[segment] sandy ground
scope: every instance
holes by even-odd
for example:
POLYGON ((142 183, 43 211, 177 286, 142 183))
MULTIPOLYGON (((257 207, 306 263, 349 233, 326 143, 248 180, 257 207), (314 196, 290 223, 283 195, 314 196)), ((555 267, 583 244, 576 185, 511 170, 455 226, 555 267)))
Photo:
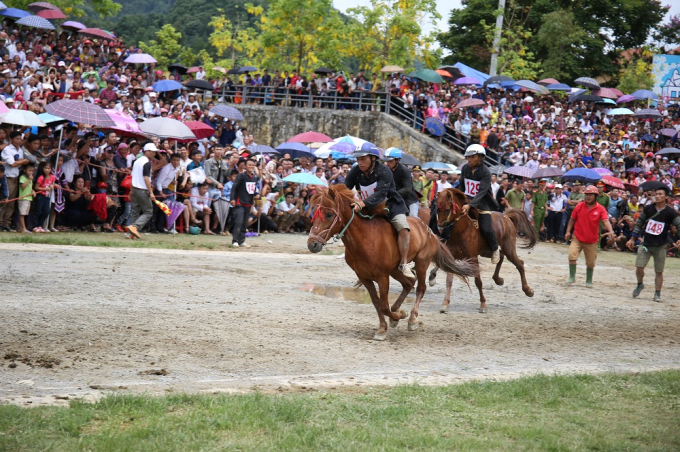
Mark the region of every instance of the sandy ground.
MULTIPOLYGON (((521 251, 535 296, 527 299, 520 289, 518 272, 506 263, 501 273, 506 285, 497 288, 490 279, 492 266, 486 259, 483 275, 489 313, 478 314, 478 295, 457 281, 450 314, 438 314, 444 290, 442 273, 435 287, 429 288, 420 309, 421 330, 408 333, 405 322, 389 331, 387 342, 372 341, 378 320, 365 292, 350 289, 356 278, 348 266, 334 255, 310 255, 306 249, 306 237, 298 235, 251 238, 254 248, 223 251, 190 251, 80 247, 1 243, 0 284, 0 402, 23 404, 64 404, 72 398, 96 399, 111 391, 141 393, 245 391, 255 388, 265 391, 336 389, 399 383, 443 384, 478 379, 504 379, 528 374, 650 370, 680 367, 680 258, 667 263, 664 303, 652 303, 653 283, 648 274, 648 287, 636 301, 630 295, 635 280, 632 254, 600 253, 595 279, 597 289, 584 288, 585 268, 580 264, 577 285, 569 287, 564 283, 567 273, 566 246, 540 244, 534 251, 521 251)), ((343 252, 336 244, 329 250, 343 252)))

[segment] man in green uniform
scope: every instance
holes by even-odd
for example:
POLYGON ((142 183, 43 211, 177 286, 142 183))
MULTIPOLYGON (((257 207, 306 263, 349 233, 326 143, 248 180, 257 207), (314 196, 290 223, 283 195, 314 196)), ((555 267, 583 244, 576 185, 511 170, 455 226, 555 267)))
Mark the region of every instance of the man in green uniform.
POLYGON ((507 200, 510 207, 519 210, 523 210, 523 206, 525 197, 525 193, 522 189, 522 184, 514 180, 513 185, 513 189, 508 192, 505 197, 507 200))
POLYGON ((412 182, 414 190, 420 195, 419 201, 422 207, 427 207, 427 197, 423 197, 423 191, 425 183, 424 176, 422 176, 422 168, 418 165, 414 165, 412 169, 412 182))
POLYGON ((604 192, 605 188, 605 183, 601 181, 600 180, 597 184, 598 194, 596 197, 596 201, 606 209, 608 210, 609 209, 610 199, 608 195, 604 192))
POLYGON ((548 195, 545 189, 546 187, 546 180, 540 180, 538 183, 538 190, 534 193, 533 198, 533 211, 534 227, 536 231, 539 236, 544 223, 546 212, 546 206, 548 198, 548 195))

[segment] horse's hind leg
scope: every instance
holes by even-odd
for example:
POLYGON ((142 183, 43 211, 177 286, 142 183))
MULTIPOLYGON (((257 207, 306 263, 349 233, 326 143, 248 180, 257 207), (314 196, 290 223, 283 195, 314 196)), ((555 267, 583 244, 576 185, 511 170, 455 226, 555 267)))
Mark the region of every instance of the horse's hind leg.
POLYGON ((379 328, 374 337, 374 340, 382 341, 386 339, 387 325, 383 314, 381 308, 380 303, 380 299, 377 292, 374 284, 372 280, 360 278, 360 280, 365 287, 369 293, 370 297, 378 316, 379 320, 379 328))
MULTIPOLYGON (((409 278, 405 277, 403 273, 399 269, 394 269, 391 274, 393 278, 402 284, 402 291, 391 307, 391 312, 395 313, 398 312, 402 315, 402 318, 405 318, 406 312, 402 310, 400 312, 400 308, 403 302, 411 291, 415 285, 415 282, 409 278)), ((391 318, 389 320, 390 327, 395 328, 398 324, 399 320, 395 320, 391 318)))
POLYGON ((502 286, 504 283, 504 279, 500 277, 499 276, 500 269, 504 260, 504 254, 502 251, 500 254, 500 259, 497 265, 494 273, 492 277, 494 281, 498 286, 502 286))
POLYGON ((453 281, 453 275, 448 273, 447 272, 446 283, 446 288, 445 297, 443 302, 440 308, 440 313, 447 313, 449 309, 450 299, 453 281))
POLYGON ((527 297, 533 297, 534 293, 533 289, 529 286, 525 275, 524 262, 520 259, 515 250, 514 245, 512 249, 507 255, 508 260, 514 264, 518 271, 521 277, 522 289, 527 297))
POLYGON ((410 314, 408 325, 408 331, 414 331, 419 328, 422 324, 418 319, 419 306, 425 293, 426 289, 425 274, 429 264, 426 262, 416 262, 416 274, 418 279, 415 302, 410 314))
POLYGON ((475 278, 475 284, 478 290, 480 297, 480 303, 479 312, 482 313, 487 313, 488 309, 487 308, 485 296, 484 296, 482 288, 483 284, 482 283, 481 276, 477 275, 475 278))
POLYGON ((436 278, 438 269, 439 268, 435 265, 433 269, 431 271, 429 275, 429 279, 428 282, 430 286, 434 286, 436 283, 436 278))

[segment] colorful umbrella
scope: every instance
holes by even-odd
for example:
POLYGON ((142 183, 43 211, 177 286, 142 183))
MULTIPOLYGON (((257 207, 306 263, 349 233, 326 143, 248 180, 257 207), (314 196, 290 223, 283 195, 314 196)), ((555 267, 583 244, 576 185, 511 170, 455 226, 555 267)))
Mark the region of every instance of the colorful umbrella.
POLYGON ((114 38, 111 34, 104 30, 97 28, 86 28, 78 31, 78 33, 84 36, 96 39, 109 40, 114 40, 114 38))
POLYGON ((196 66, 189 68, 186 73, 188 74, 191 73, 196 73, 200 71, 200 67, 196 66))
POLYGON ((601 179, 601 176, 596 172, 591 169, 583 168, 577 168, 566 172, 561 179, 574 181, 577 180, 589 182, 595 182, 601 179))
POLYGON ((535 179, 557 177, 563 176, 564 172, 557 168, 547 167, 545 168, 541 168, 536 171, 531 177, 535 179))
POLYGON ((32 15, 27 11, 22 10, 15 8, 7 8, 0 11, 0 16, 10 17, 11 18, 19 19, 32 15))
POLYGON ((594 79, 589 77, 580 77, 575 80, 575 83, 584 87, 592 89, 599 89, 600 87, 599 83, 594 79))
POLYGON ((38 16, 28 15, 16 21, 16 24, 23 25, 27 27, 49 30, 53 30, 55 29, 54 25, 44 18, 38 16))
POLYGON ((332 142, 333 139, 324 134, 318 132, 310 131, 309 132, 305 132, 294 136, 287 140, 287 142, 309 143, 316 142, 332 142))
POLYGON ((454 77, 449 73, 449 72, 442 69, 438 69, 434 71, 443 77, 452 78, 454 77))
POLYGON ((172 80, 162 80, 155 83, 151 86, 155 92, 165 92, 177 90, 181 90, 184 86, 182 84, 176 81, 172 80))
POLYGON ((213 66, 213 70, 221 72, 225 74, 226 74, 227 70, 221 67, 216 67, 218 66, 214 67, 213 66))
POLYGON ((325 186, 328 185, 319 178, 312 174, 308 173, 295 173, 290 175, 283 178, 283 181, 288 182, 304 184, 315 185, 321 185, 325 186))
POLYGON ((66 29, 67 30, 76 32, 82 29, 88 28, 85 25, 79 22, 73 21, 65 21, 61 26, 62 29, 66 29))
POLYGON ((613 176, 613 174, 609 169, 605 168, 593 168, 593 170, 601 176, 613 176))
POLYGON ((148 54, 144 53, 135 53, 127 57, 124 61, 125 63, 134 64, 148 64, 155 63, 158 61, 154 57, 148 54))
POLYGON ((64 13, 57 9, 58 10, 52 10, 46 9, 37 12, 36 15, 45 19, 54 20, 59 20, 64 19, 67 17, 64 13))
POLYGON ((637 167, 631 167, 626 170, 626 172, 635 173, 642 173, 643 171, 641 168, 637 167))
POLYGON ((214 135, 215 131, 211 126, 203 122, 199 121, 188 121, 184 123, 193 133, 197 139, 201 139, 210 137, 214 135))
POLYGON ((147 120, 140 124, 140 128, 145 134, 162 138, 171 138, 179 140, 195 140, 196 137, 188 126, 178 120, 166 117, 155 117, 147 120))
POLYGON ((184 204, 177 201, 168 201, 164 204, 170 209, 170 213, 166 219, 166 225, 167 229, 171 229, 174 223, 184 210, 185 206, 184 204))
POLYGON ((455 85, 482 85, 482 82, 475 78, 471 77, 462 77, 457 79, 452 83, 455 85))
POLYGON ((483 100, 475 98, 469 98, 459 102, 456 106, 456 107, 461 108, 463 108, 485 106, 486 104, 483 100))
POLYGON ((602 180, 605 184, 615 188, 621 189, 625 189, 624 183, 619 178, 612 176, 607 175, 602 177, 602 180))
POLYGON ((46 125, 38 116, 38 115, 30 111, 26 110, 20 110, 12 109, 5 113, 0 116, 0 122, 3 123, 21 126, 28 126, 45 127, 46 125))
POLYGON ((528 167, 524 166, 514 166, 506 169, 504 172, 508 174, 517 176, 525 178, 532 178, 535 172, 535 171, 528 167))
POLYGON ((243 120, 244 118, 242 114, 235 108, 222 104, 218 104, 211 109, 210 112, 217 116, 234 120, 243 120))
POLYGON ((443 136, 446 131, 445 126, 440 119, 432 117, 430 117, 425 120, 425 127, 432 135, 437 136, 443 136))
POLYGON ((82 101, 70 99, 63 99, 47 104, 45 107, 46 112, 76 123, 82 123, 100 127, 107 127, 111 128, 117 125, 102 108, 90 103, 82 101))

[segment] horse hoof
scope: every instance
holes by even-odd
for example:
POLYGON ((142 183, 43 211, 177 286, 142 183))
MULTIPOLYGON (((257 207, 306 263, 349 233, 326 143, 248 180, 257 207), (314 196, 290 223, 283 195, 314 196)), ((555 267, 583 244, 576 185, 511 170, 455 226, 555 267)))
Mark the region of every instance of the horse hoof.
POLYGON ((534 292, 533 289, 529 289, 526 293, 526 294, 528 297, 532 297, 534 296, 534 292))
POLYGON ((398 311, 401 317, 401 319, 404 319, 408 317, 408 313, 403 309, 401 309, 398 311))
POLYGON ((503 278, 499 278, 497 282, 496 280, 496 284, 499 286, 503 286, 504 284, 504 280, 503 278))
POLYGON ((431 287, 436 285, 436 277, 434 278, 429 278, 428 282, 431 287))
POLYGON ((389 324, 391 328, 396 328, 398 326, 399 322, 398 320, 389 319, 389 324))
POLYGON ((422 322, 418 321, 417 322, 408 324, 408 331, 414 331, 420 328, 421 325, 422 327, 422 322))
POLYGON ((487 313, 488 309, 486 308, 480 308, 479 311, 479 313, 483 313, 483 314, 487 313))
POLYGON ((440 309, 440 313, 444 314, 448 313, 449 309, 449 305, 442 305, 442 307, 440 309))
POLYGON ((386 332, 384 333, 376 333, 374 336, 373 340, 378 341, 382 341, 386 340, 386 332))

